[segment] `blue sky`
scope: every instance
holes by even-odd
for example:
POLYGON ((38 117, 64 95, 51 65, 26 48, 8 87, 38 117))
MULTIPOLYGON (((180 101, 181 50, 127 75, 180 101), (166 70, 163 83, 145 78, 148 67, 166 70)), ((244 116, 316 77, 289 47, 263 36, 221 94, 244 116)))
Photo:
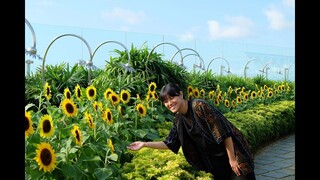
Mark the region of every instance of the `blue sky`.
MULTIPOLYGON (((190 0, 177 0, 173 1, 165 0, 139 0, 135 1, 123 0, 93 0, 89 1, 63 0, 25 0, 25 17, 34 28, 37 38, 37 43, 38 53, 43 56, 45 47, 48 47, 49 42, 40 42, 45 31, 44 27, 60 27, 89 28, 99 30, 116 31, 170 36, 174 36, 181 41, 194 43, 195 39, 206 41, 207 43, 221 41, 252 44, 293 49, 295 48, 295 0, 270 0, 266 1, 238 0, 202 0, 198 1, 190 0)), ((26 44, 30 45, 30 34, 26 28, 26 44)), ((58 34, 50 36, 51 41, 58 34)), ((294 55, 294 51, 290 50, 289 55, 294 55)), ((284 66, 290 66, 287 62, 284 66)), ((149 44, 150 47, 155 44, 149 44)), ((96 46, 97 43, 91 46, 96 46)))

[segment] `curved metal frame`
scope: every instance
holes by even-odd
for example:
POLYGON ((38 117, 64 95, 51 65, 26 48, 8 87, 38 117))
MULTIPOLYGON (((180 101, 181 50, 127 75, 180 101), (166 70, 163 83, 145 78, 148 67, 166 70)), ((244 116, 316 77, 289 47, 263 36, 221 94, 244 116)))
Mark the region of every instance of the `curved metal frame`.
POLYGON ((91 67, 93 64, 93 58, 97 50, 103 45, 109 43, 115 43, 121 45, 125 50, 128 56, 128 63, 126 64, 121 65, 127 70, 130 72, 135 71, 130 65, 131 59, 130 54, 126 46, 123 44, 117 41, 115 41, 109 40, 111 41, 106 41, 101 43, 97 46, 93 52, 92 57, 88 62, 87 60, 87 65, 91 67))
MULTIPOLYGON (((189 50, 192 51, 198 56, 200 60, 200 64, 199 65, 195 64, 194 63, 194 67, 197 67, 203 70, 205 70, 204 60, 203 60, 197 51, 191 48, 183 48, 179 50, 172 56, 170 63, 171 62, 172 62, 174 58, 176 55, 176 54, 180 53, 181 55, 181 51, 185 50, 189 50)), ((183 59, 184 59, 182 56, 180 64, 183 64, 183 59)))
MULTIPOLYGON (((176 45, 172 43, 168 42, 161 42, 163 43, 159 43, 153 47, 151 51, 149 53, 146 60, 146 64, 147 66, 150 56, 155 49, 156 48, 161 45, 168 44, 173 46, 177 48, 179 52, 180 50, 180 48, 176 45)), ((180 53, 181 57, 182 60, 182 53, 180 53)))
POLYGON ((249 70, 248 64, 253 61, 257 61, 261 63, 262 62, 258 61, 258 59, 253 58, 251 59, 245 64, 244 71, 244 78, 248 77, 247 76, 246 72, 247 70, 248 68, 249 70))
POLYGON ((25 49, 26 53, 34 57, 36 57, 37 50, 36 47, 36 36, 33 28, 27 19, 25 17, 25 22, 29 28, 31 32, 33 39, 33 45, 27 49, 25 49))
POLYGON ((227 63, 228 67, 227 73, 231 73, 230 68, 229 62, 224 58, 222 57, 216 57, 212 59, 209 63, 207 67, 206 74, 208 74, 209 68, 209 67, 213 61, 217 59, 221 59, 225 61, 227 63))
MULTIPOLYGON (((46 50, 43 58, 42 67, 42 80, 44 84, 45 82, 44 76, 45 62, 46 56, 48 52, 49 49, 54 42, 58 39, 62 37, 68 36, 72 36, 78 38, 83 41, 86 45, 88 49, 90 57, 89 61, 91 62, 92 60, 92 54, 91 49, 89 45, 85 39, 80 36, 73 34, 65 34, 61 35, 53 39, 50 43, 46 50)), ((89 67, 88 76, 88 83, 90 83, 90 69, 89 67)))
POLYGON ((289 67, 284 69, 285 82, 288 78, 289 80, 289 71, 293 64, 292 63, 289 67))

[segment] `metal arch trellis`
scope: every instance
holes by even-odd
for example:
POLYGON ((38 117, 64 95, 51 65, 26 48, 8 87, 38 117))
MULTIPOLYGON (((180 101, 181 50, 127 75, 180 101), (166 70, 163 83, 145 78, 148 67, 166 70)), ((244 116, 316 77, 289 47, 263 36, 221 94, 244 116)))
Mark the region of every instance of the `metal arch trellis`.
MULTIPOLYGON (((74 34, 63 34, 53 39, 50 43, 46 50, 43 58, 42 67, 42 80, 45 85, 44 70, 45 72, 45 62, 46 56, 48 52, 49 49, 53 43, 57 40, 62 37, 69 36, 70 36, 78 38, 83 41, 86 45, 88 49, 90 57, 89 60, 91 63, 92 59, 92 54, 91 49, 89 45, 85 39, 78 35, 74 34)), ((88 76, 88 84, 90 81, 90 69, 89 67, 88 76)))
MULTIPOLYGON (((154 46, 148 55, 146 61, 146 66, 147 66, 150 56, 155 49, 159 46, 161 45, 168 44, 173 46, 177 49, 178 49, 179 52, 180 50, 180 48, 176 45, 172 43, 168 42, 161 42, 163 43, 158 43, 158 44, 154 46)), ((180 51, 181 59, 184 58, 182 57, 182 53, 180 51)))
POLYGON ((216 57, 212 59, 209 63, 207 67, 206 73, 208 74, 209 68, 209 67, 213 61, 217 59, 221 59, 225 61, 227 63, 228 67, 227 73, 231 73, 230 68, 229 62, 224 58, 222 57, 216 57))
POLYGON ((261 62, 257 60, 259 59, 252 58, 245 64, 244 71, 244 78, 248 77, 247 76, 247 72, 246 74, 247 70, 248 68, 249 70, 248 64, 249 66, 249 63, 253 61, 257 61, 261 63, 261 62))
POLYGON ((37 57, 41 60, 42 59, 38 54, 37 56, 36 41, 36 36, 35 32, 33 28, 27 19, 25 17, 25 22, 29 28, 31 32, 32 36, 32 42, 34 44, 30 47, 26 49, 25 48, 25 53, 33 57, 33 58, 37 57))
MULTIPOLYGON (((94 65, 93 64, 93 58, 98 49, 103 45, 109 43, 115 43, 121 45, 125 50, 127 54, 128 58, 128 63, 122 65, 124 68, 125 69, 129 71, 129 72, 133 72, 135 71, 131 66, 130 64, 131 60, 130 54, 126 46, 120 42, 116 41, 115 41, 109 40, 111 41, 106 41, 101 43, 97 46, 93 52, 92 57, 88 62, 87 64, 90 66, 94 65)), ((90 80, 89 81, 90 83, 90 80)))
MULTIPOLYGON (((194 67, 197 67, 203 70, 205 70, 204 60, 203 60, 197 51, 191 48, 183 48, 179 50, 172 56, 171 61, 172 62, 177 53, 180 53, 181 55, 181 51, 185 50, 189 50, 194 52, 198 57, 200 59, 200 63, 199 65, 195 64, 194 63, 194 67)), ((181 63, 179 63, 183 65, 183 61, 184 57, 181 58, 181 63)))

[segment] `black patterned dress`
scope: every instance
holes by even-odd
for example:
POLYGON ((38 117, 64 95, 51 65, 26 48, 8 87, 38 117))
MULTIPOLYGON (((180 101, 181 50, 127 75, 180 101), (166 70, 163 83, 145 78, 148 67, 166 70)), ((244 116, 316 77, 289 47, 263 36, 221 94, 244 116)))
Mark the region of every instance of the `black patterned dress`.
POLYGON ((169 149, 177 154, 181 146, 186 159, 194 168, 212 173, 215 180, 224 180, 231 179, 231 176, 235 176, 231 168, 225 146, 224 139, 231 136, 234 144, 234 150, 236 159, 241 167, 241 171, 243 176, 253 171, 254 167, 253 156, 250 151, 248 143, 241 132, 215 108, 202 99, 193 99, 188 102, 188 110, 186 114, 176 113, 173 123, 173 126, 169 134, 163 142, 167 145, 169 149))

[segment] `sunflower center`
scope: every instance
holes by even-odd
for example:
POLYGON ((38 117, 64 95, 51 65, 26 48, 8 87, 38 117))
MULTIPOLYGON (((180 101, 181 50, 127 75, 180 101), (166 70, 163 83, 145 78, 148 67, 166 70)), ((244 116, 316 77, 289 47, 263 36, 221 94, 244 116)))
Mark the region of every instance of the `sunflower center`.
POLYGON ((89 94, 90 97, 93 97, 95 93, 93 89, 90 89, 88 94, 89 94))
POLYGON ((50 132, 51 128, 51 124, 49 120, 45 120, 43 123, 43 132, 46 133, 50 132))
POLYGON ((66 104, 66 109, 68 112, 68 113, 72 114, 74 112, 74 108, 71 104, 67 103, 69 104, 66 104))
POLYGON ((29 129, 30 125, 29 121, 27 117, 25 117, 25 131, 29 129))
POLYGON ((50 151, 51 150, 49 150, 45 148, 45 150, 44 148, 41 152, 40 158, 41 158, 42 165, 43 164, 46 166, 50 165, 52 161, 52 155, 50 151))

